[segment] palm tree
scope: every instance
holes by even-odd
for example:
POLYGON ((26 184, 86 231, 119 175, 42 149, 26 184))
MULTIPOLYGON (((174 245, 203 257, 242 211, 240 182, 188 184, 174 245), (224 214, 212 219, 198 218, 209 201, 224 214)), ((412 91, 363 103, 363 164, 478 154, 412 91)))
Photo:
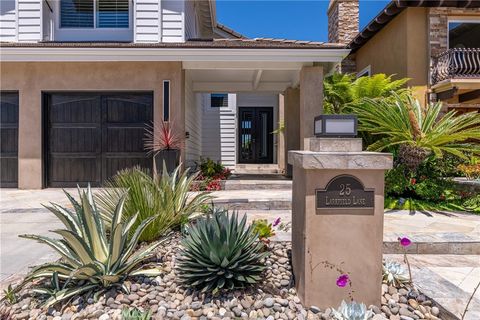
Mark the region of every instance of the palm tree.
POLYGON ((472 112, 458 115, 453 111, 440 115, 443 103, 439 102, 422 107, 419 102, 410 95, 402 96, 392 92, 393 103, 389 100, 365 98, 363 103, 354 106, 354 111, 358 116, 361 130, 378 137, 376 141, 368 146, 368 150, 375 151, 391 150, 398 146, 398 161, 404 164, 412 171, 416 171, 419 165, 431 154, 438 158, 442 157, 445 152, 467 160, 466 154, 480 154, 480 114, 472 112))

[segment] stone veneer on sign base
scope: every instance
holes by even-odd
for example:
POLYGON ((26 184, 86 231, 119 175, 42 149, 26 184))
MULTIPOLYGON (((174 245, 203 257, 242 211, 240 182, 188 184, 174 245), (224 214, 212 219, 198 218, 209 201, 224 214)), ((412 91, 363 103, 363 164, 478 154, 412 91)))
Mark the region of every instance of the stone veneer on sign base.
POLYGON ((293 167, 292 222, 292 257, 296 288, 300 298, 305 305, 323 308, 338 307, 342 300, 350 301, 349 291, 354 290, 353 298, 368 305, 380 305, 381 299, 384 186, 384 171, 391 168, 393 163, 392 155, 384 153, 362 152, 362 139, 312 138, 307 138, 304 144, 309 150, 289 152, 288 160, 293 167), (369 208, 317 208, 316 197, 316 189, 328 189, 327 185, 332 179, 342 175, 350 175, 349 179, 358 179, 363 185, 363 192, 373 198, 373 206, 369 208), (337 270, 325 267, 324 261, 337 266, 350 276, 352 287, 347 286, 343 288, 337 287, 336 280, 340 274, 337 270))

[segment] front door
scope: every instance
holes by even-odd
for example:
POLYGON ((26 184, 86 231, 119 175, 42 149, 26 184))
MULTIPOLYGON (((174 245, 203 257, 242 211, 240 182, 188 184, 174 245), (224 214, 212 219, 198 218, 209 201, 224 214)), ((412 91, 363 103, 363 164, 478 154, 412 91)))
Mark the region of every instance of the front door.
POLYGON ((273 107, 240 107, 239 110, 239 135, 238 133, 239 156, 238 163, 273 163, 273 107))

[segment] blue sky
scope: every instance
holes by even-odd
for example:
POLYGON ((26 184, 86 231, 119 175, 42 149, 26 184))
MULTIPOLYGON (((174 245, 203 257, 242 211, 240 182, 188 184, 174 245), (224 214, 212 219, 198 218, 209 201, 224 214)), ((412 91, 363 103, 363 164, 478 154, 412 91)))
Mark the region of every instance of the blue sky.
MULTIPOLYGON (((217 20, 231 28, 251 38, 260 37, 267 37, 319 41, 327 41, 328 37, 327 28, 327 16, 328 0, 237 0, 217 0, 217 20)), ((360 0, 360 30, 387 5, 389 0, 360 0)))

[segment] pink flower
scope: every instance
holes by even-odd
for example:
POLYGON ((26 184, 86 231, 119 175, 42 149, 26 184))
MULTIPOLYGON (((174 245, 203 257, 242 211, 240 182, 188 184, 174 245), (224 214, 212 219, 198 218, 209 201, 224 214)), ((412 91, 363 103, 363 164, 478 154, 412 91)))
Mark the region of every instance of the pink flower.
POLYGON ((275 227, 280 224, 281 220, 281 218, 279 217, 275 219, 273 223, 273 227, 275 227))
POLYGON ((344 287, 348 284, 349 280, 349 276, 347 274, 343 274, 339 276, 336 281, 336 285, 339 287, 344 287))
POLYGON ((398 239, 400 243, 403 247, 409 247, 407 246, 411 245, 411 240, 409 238, 405 237, 401 238, 398 238, 398 239))

